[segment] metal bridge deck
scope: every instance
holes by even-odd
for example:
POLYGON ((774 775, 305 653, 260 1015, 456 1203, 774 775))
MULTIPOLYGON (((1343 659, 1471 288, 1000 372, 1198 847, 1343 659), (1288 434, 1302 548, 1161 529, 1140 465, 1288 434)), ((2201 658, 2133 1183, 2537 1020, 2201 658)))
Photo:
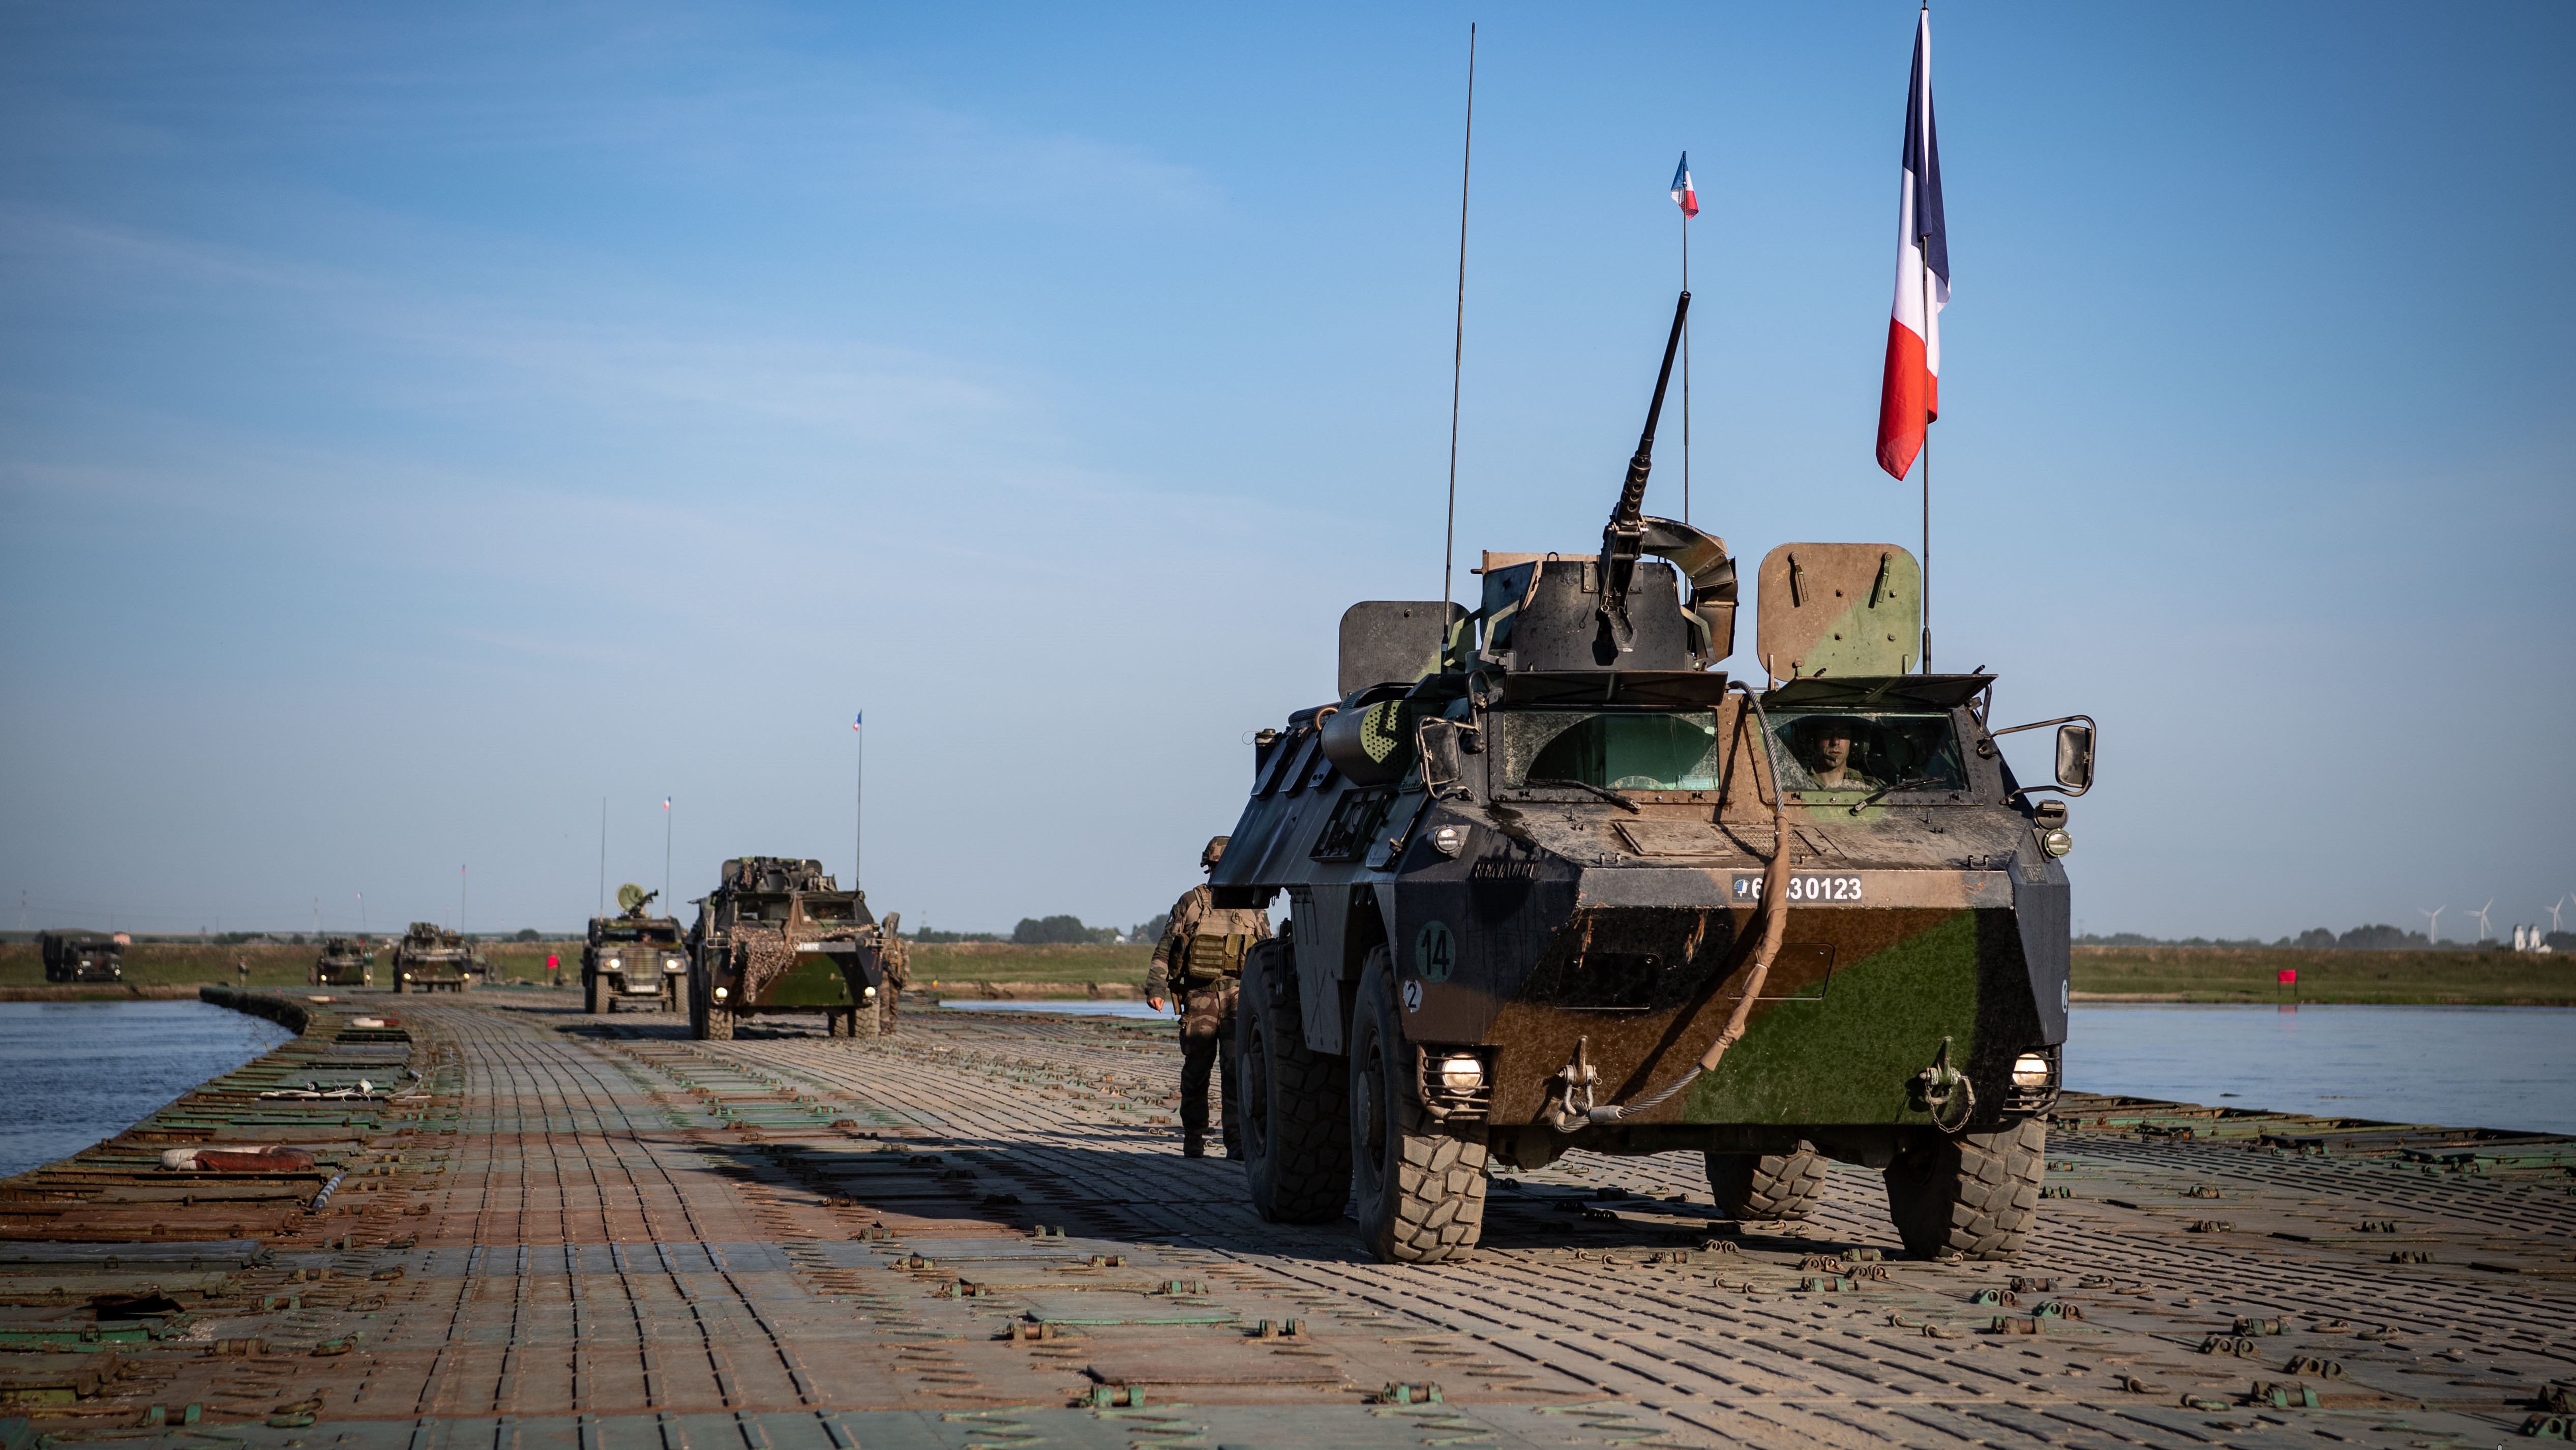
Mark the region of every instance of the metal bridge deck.
POLYGON ((109 1439, 353 1447, 966 1447, 1620 1445, 2470 1446, 2552 1428, 2552 1382, 2576 1381, 2576 1144, 2068 1095, 2052 1147, 2044 1219, 2019 1265, 1902 1262, 1872 1173, 1837 1167, 1817 1217, 1788 1228, 1716 1220, 1695 1158, 1569 1158, 1495 1183, 1484 1251, 1468 1264, 1421 1270, 1365 1261, 1342 1231, 1266 1226, 1246 1208, 1236 1165, 1177 1154, 1177 1053, 1169 1028, 1112 1019, 913 1012, 895 1039, 843 1041, 794 1031, 694 1044, 676 1018, 585 1018, 548 993, 498 991, 436 1001, 365 994, 309 1005, 304 1036, 79 1157, 0 1185, 0 1398, 0 1446, 109 1439), (164 1146, 263 1139, 311 1146, 323 1162, 310 1174, 181 1176, 156 1169, 164 1146), (392 1101, 263 1100, 262 1089, 399 1077, 392 1101), (398 1012, 406 1042, 350 1030, 357 1011, 398 1012))

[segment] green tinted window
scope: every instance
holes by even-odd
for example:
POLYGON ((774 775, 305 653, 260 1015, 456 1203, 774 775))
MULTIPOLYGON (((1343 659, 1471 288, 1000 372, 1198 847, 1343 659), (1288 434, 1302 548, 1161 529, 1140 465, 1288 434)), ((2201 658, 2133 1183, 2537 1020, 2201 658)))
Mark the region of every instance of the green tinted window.
POLYGON ((1959 790, 1965 787, 1965 777, 1951 716, 1932 712, 1838 712, 1774 713, 1769 717, 1774 736, 1783 748, 1778 753, 1781 784, 1790 791, 1849 790, 1867 792, 1894 785, 1911 790, 1959 790))
POLYGON ((1717 790, 1723 761, 1713 712, 1574 712, 1513 710, 1492 716, 1502 788, 1520 788, 1529 783, 1562 780, 1621 790, 1717 790))

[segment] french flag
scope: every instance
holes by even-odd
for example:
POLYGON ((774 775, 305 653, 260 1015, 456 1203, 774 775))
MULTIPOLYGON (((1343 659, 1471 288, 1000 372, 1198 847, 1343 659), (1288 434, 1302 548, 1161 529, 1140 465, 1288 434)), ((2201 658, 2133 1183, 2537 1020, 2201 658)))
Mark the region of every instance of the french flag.
POLYGON ((1681 209, 1686 219, 1695 217, 1700 209, 1688 167, 1687 153, 1683 152, 1670 189, 1671 198, 1681 209))
POLYGON ((1887 344, 1877 444, 1877 460, 1893 477, 1904 479, 1922 448, 1928 424, 1938 417, 1939 314, 1949 301, 1949 274, 1930 74, 1928 8, 1921 12, 1913 55, 1903 148, 1899 247, 1892 312, 1887 344))

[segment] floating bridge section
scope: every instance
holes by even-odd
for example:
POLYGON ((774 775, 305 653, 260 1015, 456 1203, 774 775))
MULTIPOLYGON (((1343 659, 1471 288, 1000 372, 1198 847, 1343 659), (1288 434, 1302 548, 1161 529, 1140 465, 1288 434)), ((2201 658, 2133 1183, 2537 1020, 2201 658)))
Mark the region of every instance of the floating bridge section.
POLYGON ((0 1184, 0 1450, 101 1441, 285 1446, 679 1448, 1629 1445, 2459 1447, 2566 1435, 2576 1359, 2576 1144, 2559 1139, 2068 1095, 2053 1140, 2043 1223, 2015 1266, 1900 1261, 1874 1173, 1835 1167, 1817 1217, 1796 1226, 1719 1220, 1694 1161, 1572 1155, 1549 1170, 1495 1181, 1485 1249, 1469 1263, 1426 1270, 1363 1261, 1342 1232, 1261 1224, 1246 1207, 1236 1164, 1180 1158, 1171 1126, 1179 1062, 1169 1029, 1132 1021, 917 1012, 888 1040, 785 1035, 693 1043, 675 1018, 581 1016, 548 992, 492 992, 438 1002, 364 994, 326 1001, 210 990, 209 998, 278 1017, 303 1035, 78 1157, 0 1184), (315 1161, 259 1174, 165 1172, 165 1149, 207 1144, 301 1146, 315 1161))

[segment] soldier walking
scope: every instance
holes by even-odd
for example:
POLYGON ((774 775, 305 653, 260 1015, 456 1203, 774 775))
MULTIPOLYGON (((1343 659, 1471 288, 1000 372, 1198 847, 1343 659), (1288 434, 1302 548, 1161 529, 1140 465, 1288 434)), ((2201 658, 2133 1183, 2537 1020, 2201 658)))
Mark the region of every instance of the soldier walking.
MULTIPOLYGON (((1250 945, 1271 935, 1266 910, 1216 907, 1214 886, 1202 883, 1181 896, 1155 949, 1144 990, 1149 1006, 1159 1013, 1170 996, 1181 1010, 1180 1035, 1183 1051, 1181 1116, 1185 1157, 1204 1157, 1210 1068, 1222 1060, 1222 1137, 1228 1159, 1242 1157, 1238 1126, 1236 1061, 1233 1048, 1240 973, 1250 945)), ((1220 835, 1209 840, 1200 861, 1203 870, 1214 870, 1229 840, 1220 835)))

